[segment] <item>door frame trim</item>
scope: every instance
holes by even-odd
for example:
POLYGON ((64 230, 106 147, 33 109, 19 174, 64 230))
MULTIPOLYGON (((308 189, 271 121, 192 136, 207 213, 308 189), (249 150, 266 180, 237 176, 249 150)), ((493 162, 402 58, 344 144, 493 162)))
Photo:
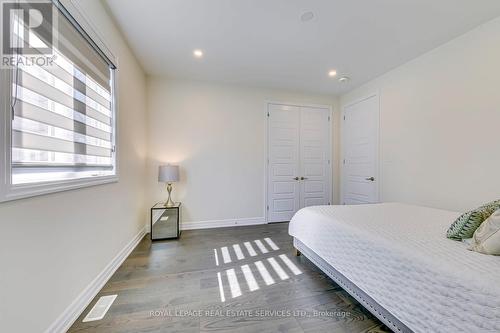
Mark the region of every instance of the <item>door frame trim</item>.
POLYGON ((266 123, 265 138, 264 171, 265 169, 264 182, 264 209, 265 223, 269 225, 269 212, 267 208, 268 204, 269 168, 269 137, 270 139, 269 130, 269 117, 267 116, 268 110, 270 104, 303 107, 317 108, 328 109, 330 120, 328 129, 329 133, 329 142, 328 157, 330 161, 329 168, 329 184, 330 188, 329 193, 329 202, 333 204, 333 195, 335 188, 333 170, 334 161, 333 160, 334 153, 333 136, 334 121, 333 112, 334 110, 332 105, 318 104, 295 102, 289 102, 273 100, 265 100, 264 105, 264 111, 263 115, 266 123))
POLYGON ((345 185, 345 175, 344 164, 343 162, 345 158, 346 143, 344 125, 344 117, 346 112, 346 108, 369 99, 373 97, 377 98, 378 105, 377 112, 377 122, 376 131, 377 129, 376 142, 376 168, 375 177, 377 177, 376 188, 377 202, 380 202, 381 193, 380 195, 382 181, 381 176, 380 160, 381 160, 380 142, 381 114, 381 104, 380 93, 378 90, 371 93, 367 94, 341 105, 340 135, 341 139, 340 152, 340 159, 339 163, 340 167, 340 204, 343 205, 345 201, 344 195, 345 185))

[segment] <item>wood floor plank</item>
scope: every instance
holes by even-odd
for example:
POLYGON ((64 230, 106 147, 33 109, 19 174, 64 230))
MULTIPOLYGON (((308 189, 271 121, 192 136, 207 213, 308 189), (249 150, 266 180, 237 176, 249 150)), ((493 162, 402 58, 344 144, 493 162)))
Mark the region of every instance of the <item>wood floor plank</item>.
POLYGON ((372 333, 389 332, 386 328, 365 309, 303 256, 295 257, 287 223, 242 227, 184 231, 179 240, 151 242, 147 235, 107 283, 68 332, 291 332, 327 332, 372 333), (83 323, 82 320, 100 296, 118 294, 118 296, 105 317, 99 321, 83 323), (219 282, 219 273, 224 293, 222 302, 219 282), (348 313, 344 317, 334 313, 348 313), (219 256, 216 262, 214 248, 219 256), (253 250, 249 250, 248 242, 253 250))

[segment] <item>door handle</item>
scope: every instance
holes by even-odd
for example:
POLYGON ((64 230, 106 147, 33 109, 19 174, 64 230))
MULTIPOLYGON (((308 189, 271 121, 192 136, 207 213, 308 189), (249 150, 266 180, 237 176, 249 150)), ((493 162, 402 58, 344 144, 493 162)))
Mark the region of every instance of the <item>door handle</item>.
POLYGON ((300 177, 300 180, 306 180, 309 178, 305 177, 300 177))
POLYGON ((292 178, 295 180, 298 181, 299 179, 299 177, 292 178))
POLYGON ((370 178, 365 178, 365 180, 369 181, 373 181, 371 182, 375 181, 375 178, 373 177, 368 177, 370 178))

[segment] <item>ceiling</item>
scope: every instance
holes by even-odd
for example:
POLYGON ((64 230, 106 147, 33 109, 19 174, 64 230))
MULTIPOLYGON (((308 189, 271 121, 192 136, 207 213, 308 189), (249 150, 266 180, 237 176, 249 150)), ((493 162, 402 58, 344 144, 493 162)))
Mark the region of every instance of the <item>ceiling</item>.
POLYGON ((146 72, 150 75, 192 79, 338 95, 356 87, 500 15, 500 1, 495 0, 214 0, 105 0, 146 72), (300 16, 307 11, 314 12, 314 18, 306 22, 301 21, 300 16), (193 56, 194 49, 203 49, 204 57, 199 60, 193 56), (352 79, 347 83, 339 83, 337 79, 343 73, 352 79), (331 79, 327 73, 332 69, 337 69, 338 77, 331 79))

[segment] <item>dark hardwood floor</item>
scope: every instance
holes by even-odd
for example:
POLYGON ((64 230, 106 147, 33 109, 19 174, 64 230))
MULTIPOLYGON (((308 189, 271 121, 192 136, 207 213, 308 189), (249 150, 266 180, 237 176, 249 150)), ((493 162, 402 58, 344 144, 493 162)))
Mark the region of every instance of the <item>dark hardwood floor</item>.
POLYGON ((166 241, 151 243, 148 234, 127 259, 71 328, 70 332, 358 332, 372 333, 390 331, 366 310, 304 257, 294 257, 292 240, 287 231, 288 223, 269 225, 184 231, 179 240, 166 241), (82 320, 100 296, 118 294, 118 296, 103 320, 83 323, 82 320), (257 254, 252 257, 244 242, 249 242, 257 254), (269 238, 280 248, 274 251, 264 238, 269 238), (255 240, 260 240, 268 252, 263 254, 255 240), (229 254, 231 261, 224 263, 224 253, 229 254), (214 249, 217 249, 219 265, 215 261, 214 249), (223 294, 220 289, 218 273, 222 282, 223 294), (232 244, 238 244, 241 252, 234 248, 232 244))

